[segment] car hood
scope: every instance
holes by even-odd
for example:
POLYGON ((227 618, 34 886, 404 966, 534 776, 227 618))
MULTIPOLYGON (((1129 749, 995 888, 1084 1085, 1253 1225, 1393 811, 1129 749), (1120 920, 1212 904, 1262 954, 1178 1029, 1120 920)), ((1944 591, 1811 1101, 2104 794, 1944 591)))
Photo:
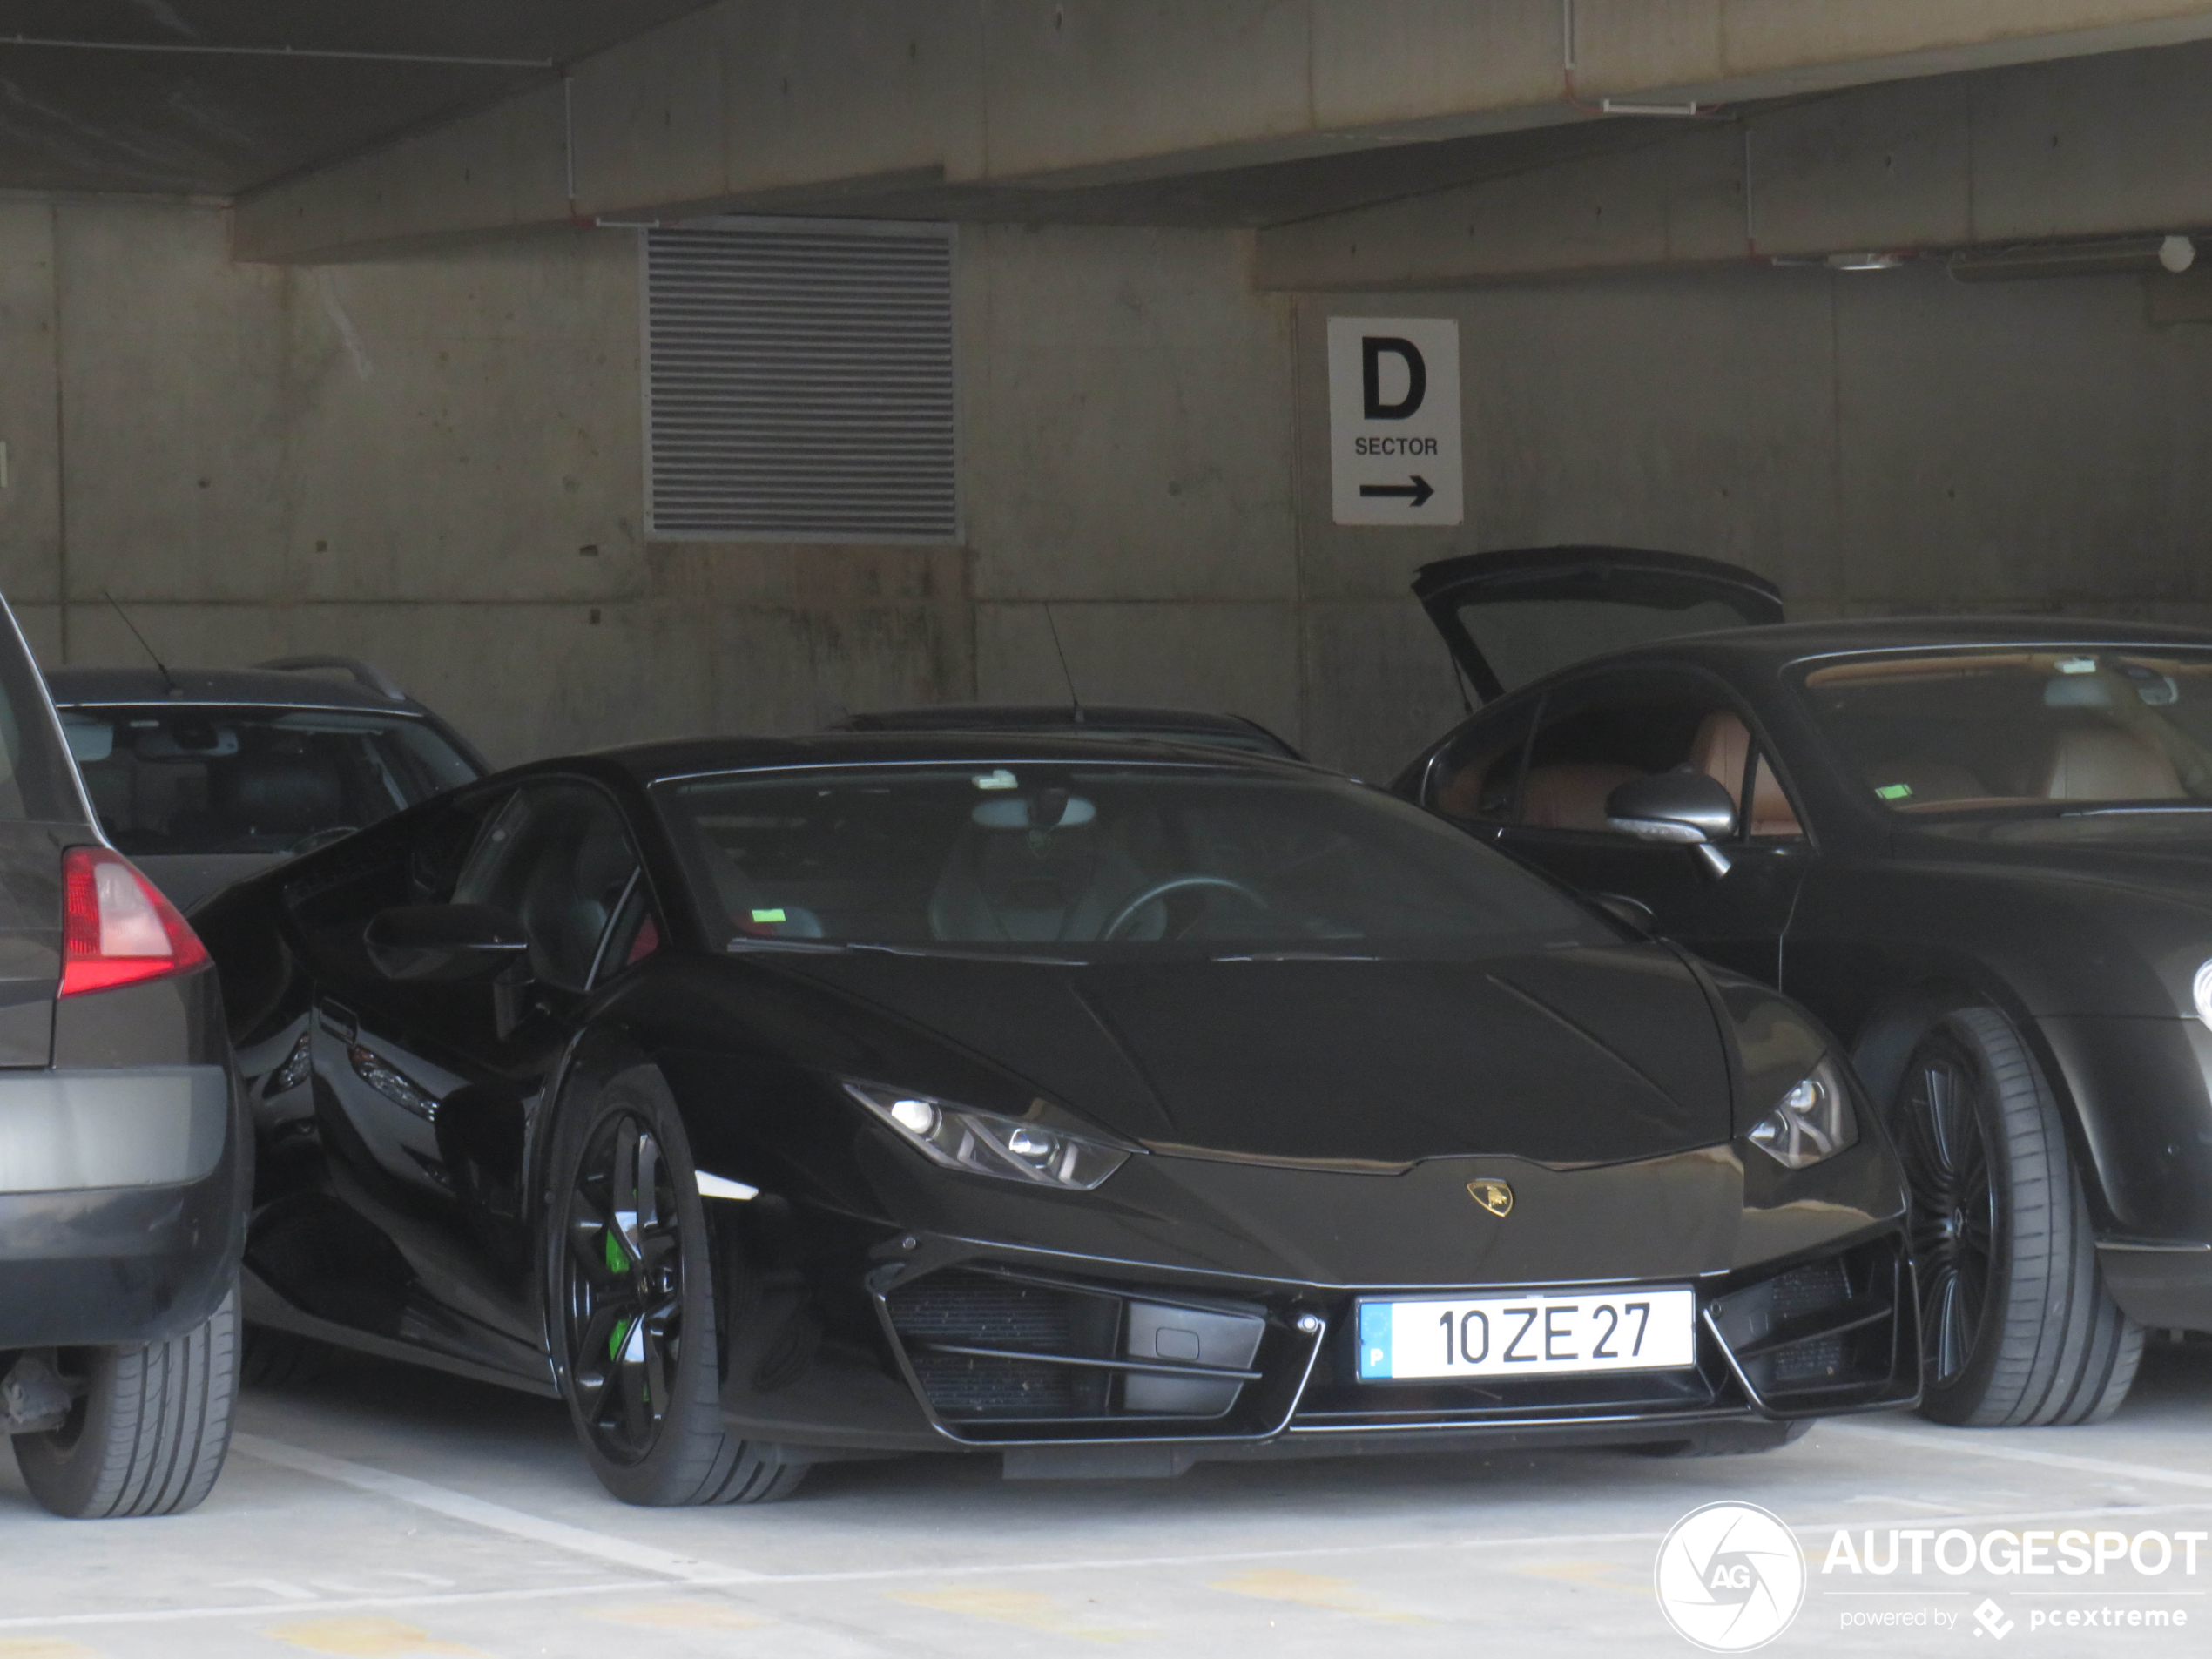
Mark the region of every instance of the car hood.
POLYGON ((1948 863, 1966 859, 2007 873, 2049 875, 2127 887, 2198 907, 2212 907, 2212 813, 2087 812, 2072 814, 1961 821, 1901 831, 1894 846, 1898 857, 1948 863))
POLYGON ((778 964, 857 998, 990 1062, 1103 1127, 1157 1150, 1242 1161, 1353 1169, 1402 1166, 1432 1157, 1491 1153, 1568 1166, 1652 1157, 1725 1142, 1730 1135, 1729 1054, 1703 988, 1679 958, 1658 945, 1622 945, 1476 961, 1204 960, 1064 966, 860 950, 778 964))

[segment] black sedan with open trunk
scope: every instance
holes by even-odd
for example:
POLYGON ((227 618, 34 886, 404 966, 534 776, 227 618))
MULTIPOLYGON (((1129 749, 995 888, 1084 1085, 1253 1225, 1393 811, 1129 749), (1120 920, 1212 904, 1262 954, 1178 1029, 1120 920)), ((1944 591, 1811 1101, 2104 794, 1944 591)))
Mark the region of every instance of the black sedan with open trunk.
POLYGON ((1783 624, 1781 595, 1756 574, 1698 557, 1634 549, 1570 547, 1467 555, 1425 568, 1415 587, 1484 706, 1410 765, 1394 787, 1536 869, 1638 915, 1650 929, 1799 1000, 1844 1041, 1898 1144, 1910 1180, 1929 1415, 1981 1426, 2088 1423, 2109 1414, 2128 1393, 2148 1327, 2212 1332, 2212 632, 2122 621, 1953 617, 1783 624))
POLYGON ((1912 1401, 1919 1355, 1898 1159, 1818 1026, 1779 995, 1642 936, 1407 804, 1300 764, 1194 747, 997 735, 851 733, 666 745, 536 764, 460 789, 230 890, 197 918, 221 969, 260 1142, 245 1306, 261 1343, 333 1342, 566 1399, 594 1471, 624 1500, 677 1504, 781 1496, 814 1460, 910 1451, 989 1451, 1017 1474, 1172 1472, 1197 1459, 1573 1441, 1713 1451, 1780 1445, 1808 1418, 1912 1401))

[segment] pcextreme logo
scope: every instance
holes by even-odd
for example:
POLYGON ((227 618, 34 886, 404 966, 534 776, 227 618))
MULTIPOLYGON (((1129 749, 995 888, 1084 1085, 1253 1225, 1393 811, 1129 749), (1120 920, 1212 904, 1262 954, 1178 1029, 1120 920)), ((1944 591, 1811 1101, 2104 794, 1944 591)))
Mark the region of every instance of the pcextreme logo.
POLYGON ((1694 1645, 1711 1653, 1740 1653, 1764 1646, 1790 1628, 1802 1607, 1806 1593, 1806 1563, 1796 1535, 1777 1516, 1757 1506, 1722 1501, 1696 1508, 1674 1525, 1661 1544, 1655 1568, 1655 1590, 1662 1613, 1676 1632, 1694 1645))

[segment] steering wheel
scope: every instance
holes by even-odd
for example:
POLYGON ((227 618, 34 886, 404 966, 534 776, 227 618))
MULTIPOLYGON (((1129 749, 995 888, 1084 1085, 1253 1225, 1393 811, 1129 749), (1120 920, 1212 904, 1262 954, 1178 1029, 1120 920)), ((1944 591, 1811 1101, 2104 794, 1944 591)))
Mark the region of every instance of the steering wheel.
POLYGON ((1229 878, 1203 873, 1188 873, 1162 880, 1143 889, 1121 907, 1100 934, 1101 941, 1115 941, 1144 907, 1171 893, 1195 888, 1221 888, 1235 894, 1261 910, 1271 908, 1267 899, 1251 887, 1229 878))

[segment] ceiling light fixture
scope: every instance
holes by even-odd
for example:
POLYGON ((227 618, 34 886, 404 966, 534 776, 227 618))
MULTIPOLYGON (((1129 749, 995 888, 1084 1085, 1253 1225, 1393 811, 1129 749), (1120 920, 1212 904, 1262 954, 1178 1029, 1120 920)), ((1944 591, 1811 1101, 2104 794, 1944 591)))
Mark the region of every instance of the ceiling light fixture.
POLYGON ((1862 250, 1827 254, 1824 262, 1828 268, 1838 271, 1856 272, 1888 270, 1901 266, 1911 255, 1906 253, 1890 250, 1862 250))

